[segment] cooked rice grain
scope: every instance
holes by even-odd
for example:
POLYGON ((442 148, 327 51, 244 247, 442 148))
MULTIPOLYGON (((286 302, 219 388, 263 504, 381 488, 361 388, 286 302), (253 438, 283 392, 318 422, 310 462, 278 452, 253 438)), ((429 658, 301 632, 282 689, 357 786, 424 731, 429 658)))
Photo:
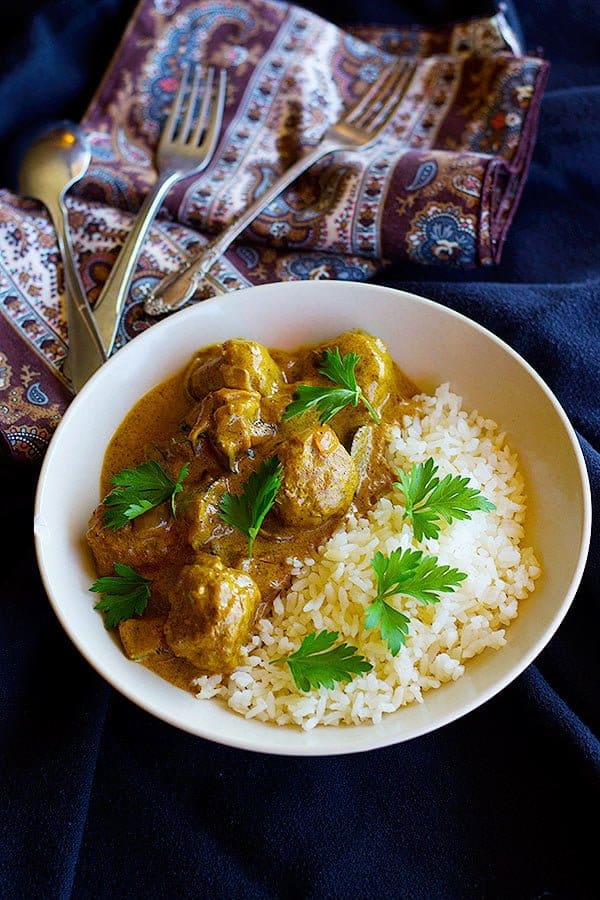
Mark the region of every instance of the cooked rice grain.
POLYGON ((387 714, 409 703, 422 702, 424 693, 463 675, 465 662, 487 648, 498 649, 506 643, 505 628, 518 614, 518 605, 532 590, 541 570, 531 548, 521 548, 525 510, 524 484, 515 458, 494 422, 462 409, 462 400, 444 384, 432 396, 420 395, 417 412, 390 429, 389 460, 395 468, 407 469, 433 456, 441 475, 468 475, 471 481, 497 508, 491 512, 473 512, 471 519, 442 526, 439 538, 415 542, 410 524, 403 520, 402 496, 397 490, 382 498, 365 517, 351 510, 338 530, 312 559, 294 561, 294 580, 287 595, 275 601, 271 618, 260 620, 256 633, 243 652, 244 663, 229 677, 207 676, 197 679, 198 698, 219 697, 236 712, 248 718, 311 729, 318 725, 377 723, 387 714), (397 548, 417 547, 468 574, 453 594, 442 594, 438 605, 424 606, 412 598, 398 598, 397 605, 410 616, 410 631, 406 645, 394 659, 377 631, 364 629, 364 610, 375 595, 375 576, 369 562, 378 550, 386 554, 397 548), (269 665, 269 660, 292 653, 310 631, 337 630, 341 639, 352 644, 373 664, 373 670, 333 689, 320 688, 303 694, 296 688, 287 665, 269 665))

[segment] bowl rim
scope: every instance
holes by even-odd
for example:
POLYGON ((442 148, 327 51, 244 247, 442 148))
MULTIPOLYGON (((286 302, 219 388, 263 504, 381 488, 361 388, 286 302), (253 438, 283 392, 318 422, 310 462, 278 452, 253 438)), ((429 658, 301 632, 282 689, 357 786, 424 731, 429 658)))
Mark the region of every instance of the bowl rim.
MULTIPOLYGON (((439 309, 486 336, 522 366, 547 397, 563 425, 576 461, 583 502, 581 537, 576 566, 564 597, 552 620, 523 656, 516 661, 504 675, 463 703, 459 709, 440 714, 435 722, 415 727, 409 735, 382 736, 373 724, 338 726, 341 732, 347 729, 361 729, 366 736, 357 746, 329 748, 284 746, 271 748, 235 735, 216 736, 212 730, 203 728, 202 723, 182 721, 179 717, 170 715, 150 698, 138 694, 128 685, 122 684, 102 661, 90 653, 71 626, 51 585, 44 559, 44 533, 35 525, 41 519, 46 479, 52 467, 59 443, 55 438, 66 429, 99 378, 105 378, 107 368, 113 365, 116 353, 95 373, 74 398, 59 423, 47 449, 39 474, 34 507, 34 533, 36 554, 40 575, 50 604, 66 634, 87 662, 116 690, 145 711, 189 734, 242 750, 282 756, 331 756, 363 752, 386 747, 422 736, 461 718, 488 701, 521 675, 553 637, 572 603, 584 572, 591 538, 592 508, 590 483, 584 456, 575 431, 567 415, 554 393, 532 366, 506 342, 475 320, 438 302, 402 289, 362 282, 333 280, 328 284, 349 287, 358 287, 372 292, 401 294, 409 302, 439 309)), ((199 315, 199 308, 225 304, 248 303, 248 294, 255 292, 276 292, 283 285, 288 289, 311 289, 315 281, 291 281, 257 285, 213 297, 182 310, 155 324, 118 351, 120 359, 132 352, 138 353, 148 339, 156 340, 157 329, 167 331, 175 316, 181 322, 199 315)), ((299 728, 261 723, 269 728, 285 729, 299 740, 307 735, 299 728)), ((230 711, 242 723, 246 719, 230 711)))

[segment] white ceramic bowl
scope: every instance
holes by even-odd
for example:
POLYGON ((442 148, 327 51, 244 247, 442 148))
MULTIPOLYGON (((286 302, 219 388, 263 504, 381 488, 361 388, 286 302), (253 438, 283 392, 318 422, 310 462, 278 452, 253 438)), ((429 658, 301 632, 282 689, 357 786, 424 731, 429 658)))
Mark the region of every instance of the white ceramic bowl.
POLYGON ((42 469, 36 502, 35 531, 39 566, 52 605, 65 630, 86 659, 118 690, 150 713, 186 731, 235 747, 281 754, 318 755, 361 751, 404 741, 442 726, 480 705, 506 686, 534 659, 554 633, 572 601, 583 570, 589 542, 591 511, 589 482, 576 436, 557 400, 530 366, 498 338, 473 322, 433 302, 400 291, 356 283, 317 281, 264 285, 198 304, 156 325, 115 355, 88 383, 69 408, 50 445, 42 469), (508 433, 511 446, 518 452, 529 492, 527 536, 541 562, 543 574, 530 598, 522 603, 518 619, 509 626, 507 646, 498 651, 488 651, 468 663, 464 677, 427 694, 425 702, 388 715, 380 725, 322 727, 309 732, 245 720, 215 700, 199 701, 125 657, 116 640, 106 631, 88 588, 95 575, 83 538, 90 512, 99 502, 99 479, 104 451, 118 424, 139 397, 182 367, 198 347, 232 337, 251 338, 271 347, 292 348, 326 339, 350 328, 361 328, 384 338, 397 362, 422 389, 429 390, 448 380, 467 405, 496 420, 508 433))

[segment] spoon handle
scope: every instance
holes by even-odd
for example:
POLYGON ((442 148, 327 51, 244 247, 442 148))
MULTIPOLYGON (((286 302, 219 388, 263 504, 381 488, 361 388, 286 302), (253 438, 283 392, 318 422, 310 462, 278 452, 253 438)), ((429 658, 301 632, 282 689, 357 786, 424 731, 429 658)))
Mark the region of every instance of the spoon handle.
POLYGON ((60 255, 63 261, 65 286, 64 301, 68 332, 68 349, 65 365, 76 394, 90 377, 104 362, 106 358, 102 342, 80 281, 74 262, 73 251, 68 230, 66 211, 62 202, 57 202, 48 208, 57 236, 60 255))

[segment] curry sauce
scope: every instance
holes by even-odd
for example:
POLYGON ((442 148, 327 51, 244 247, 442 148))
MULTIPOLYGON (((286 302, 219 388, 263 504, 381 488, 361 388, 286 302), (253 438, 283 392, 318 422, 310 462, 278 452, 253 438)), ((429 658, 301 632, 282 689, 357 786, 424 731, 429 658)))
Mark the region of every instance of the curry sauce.
POLYGON ((197 675, 230 672, 238 665, 240 650, 251 636, 254 622, 267 613, 275 597, 290 585, 293 559, 309 557, 334 531, 353 502, 361 509, 372 505, 390 486, 393 477, 384 460, 385 430, 407 412, 416 389, 392 361, 382 340, 360 332, 347 332, 325 343, 291 352, 266 349, 255 342, 238 339, 202 348, 183 371, 149 391, 128 413, 107 447, 101 478, 102 496, 110 493, 114 474, 153 459, 174 479, 185 463, 190 470, 176 499, 176 517, 166 501, 117 530, 105 527, 103 503, 93 512, 87 537, 99 575, 112 574, 114 563, 125 563, 151 582, 151 596, 143 615, 119 622, 119 634, 126 654, 186 690, 197 675), (315 409, 286 420, 284 414, 300 385, 332 387, 331 381, 319 371, 325 348, 338 348, 341 354, 356 353, 356 380, 380 420, 376 425, 365 404, 347 405, 322 425, 315 409), (223 520, 218 507, 224 494, 241 494, 249 477, 271 456, 280 462, 283 480, 271 511, 267 514, 249 558, 247 536, 223 520))

